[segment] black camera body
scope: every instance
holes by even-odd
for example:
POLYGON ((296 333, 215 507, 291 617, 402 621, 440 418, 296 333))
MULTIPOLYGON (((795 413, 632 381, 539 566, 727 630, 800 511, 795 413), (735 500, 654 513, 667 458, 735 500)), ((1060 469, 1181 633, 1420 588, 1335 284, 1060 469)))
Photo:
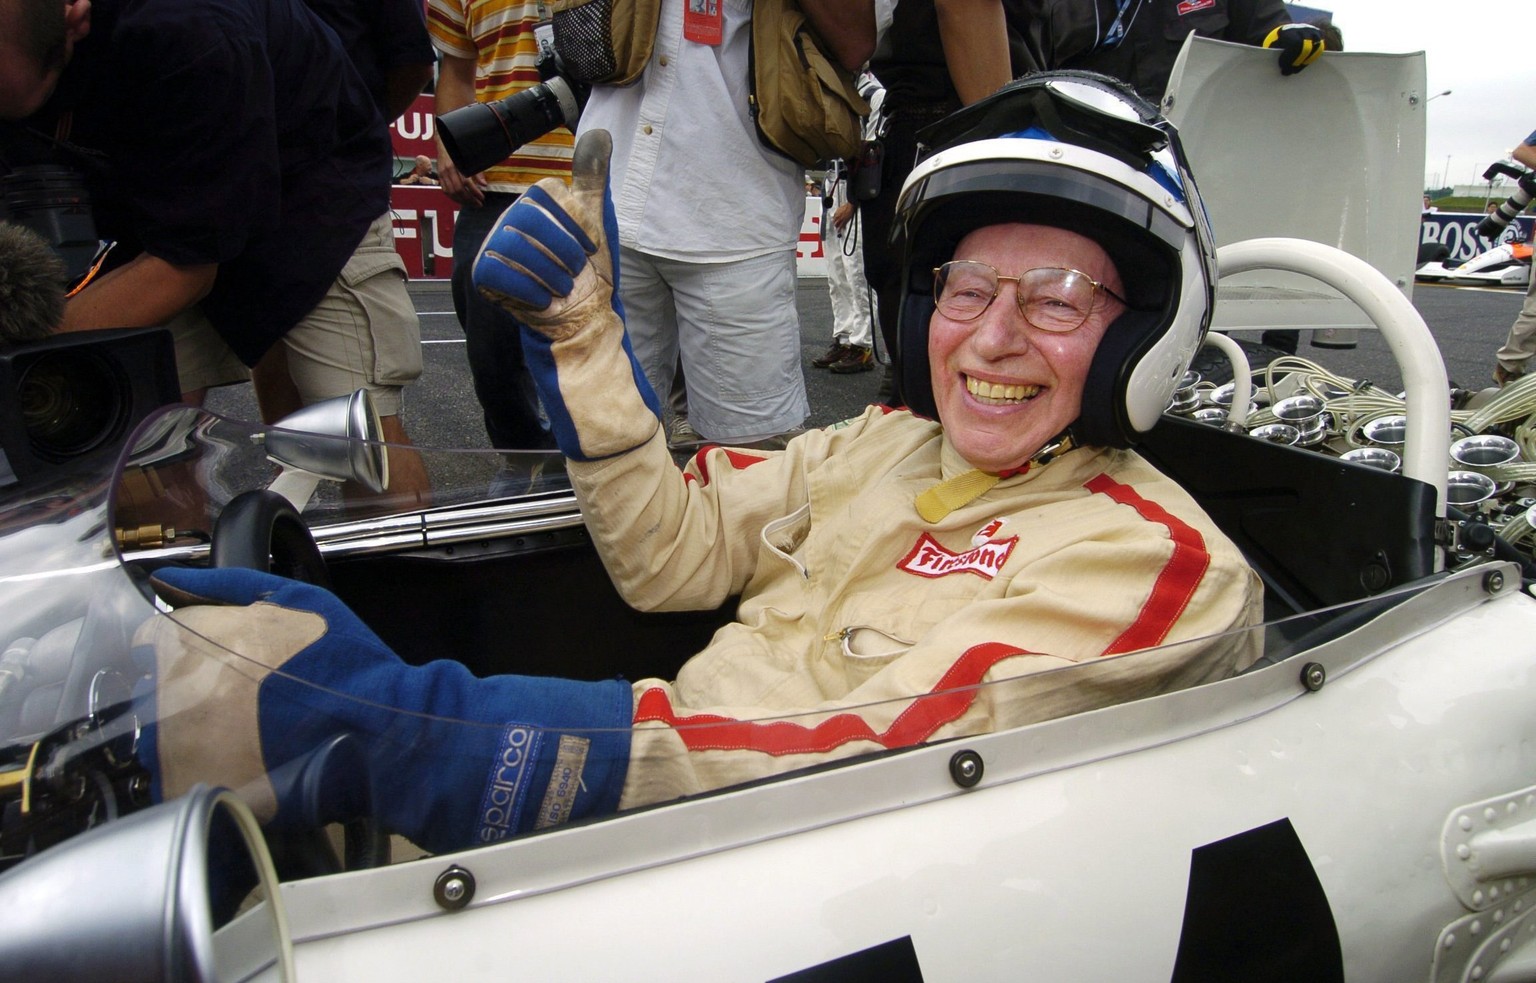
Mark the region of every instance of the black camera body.
POLYGON ((471 104, 438 117, 437 127, 444 146, 459 171, 466 176, 480 173, 504 159, 520 147, 563 125, 574 133, 590 92, 590 85, 570 80, 562 73, 557 56, 550 50, 539 58, 540 83, 498 101, 471 104))
POLYGON ((1502 164, 1496 164, 1483 174, 1485 179, 1491 180, 1494 175, 1500 173, 1517 178, 1516 190, 1494 212, 1487 215, 1478 226, 1477 234, 1491 241, 1497 240, 1511 221, 1519 215, 1536 197, 1536 173, 1529 171, 1520 171, 1502 164))
POLYGON ((88 270, 100 247, 88 194, 83 177, 76 170, 62 165, 39 164, 16 167, 0 176, 0 219, 26 227, 39 235, 64 261, 69 280, 75 281, 88 270))
POLYGON ((87 177, 102 177, 103 160, 93 158, 91 152, 54 137, 24 122, 0 122, 0 220, 26 228, 41 237, 64 262, 69 283, 76 281, 92 268, 100 246, 87 177))
POLYGON ((861 146, 858 157, 850 165, 848 198, 858 202, 871 201, 881 194, 884 154, 883 142, 879 140, 867 140, 861 146))

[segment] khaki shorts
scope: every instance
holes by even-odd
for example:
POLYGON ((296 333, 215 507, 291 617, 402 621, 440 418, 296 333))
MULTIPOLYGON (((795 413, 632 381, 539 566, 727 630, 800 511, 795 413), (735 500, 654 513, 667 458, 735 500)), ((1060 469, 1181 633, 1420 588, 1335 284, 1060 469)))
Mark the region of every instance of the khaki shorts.
MULTIPOLYGON (((403 387, 418 378, 422 370, 419 321, 406 288, 406 268, 394 248, 391 216, 387 213, 374 222, 330 289, 313 310, 283 337, 289 369, 305 405, 367 388, 381 416, 395 416, 401 412, 403 387)), ((171 321, 182 392, 245 381, 251 374, 194 307, 171 321)))

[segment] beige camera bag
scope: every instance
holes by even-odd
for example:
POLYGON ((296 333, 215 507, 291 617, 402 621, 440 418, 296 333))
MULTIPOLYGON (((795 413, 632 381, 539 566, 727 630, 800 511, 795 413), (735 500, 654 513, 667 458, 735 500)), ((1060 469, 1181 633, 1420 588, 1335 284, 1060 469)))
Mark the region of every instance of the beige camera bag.
MULTIPOLYGON (((857 90, 855 76, 830 60, 796 0, 753 0, 750 110, 763 144, 809 167, 820 161, 854 156, 861 142, 861 119, 870 109, 857 90)), ((662 0, 554 0, 551 5, 555 47, 564 73, 570 80, 599 84, 625 85, 637 79, 651 57, 662 0)))
POLYGON ((831 60, 796 0, 754 0, 752 27, 751 109, 762 143, 808 167, 830 159, 855 157, 862 141, 861 120, 871 110, 857 90, 855 75, 831 60))

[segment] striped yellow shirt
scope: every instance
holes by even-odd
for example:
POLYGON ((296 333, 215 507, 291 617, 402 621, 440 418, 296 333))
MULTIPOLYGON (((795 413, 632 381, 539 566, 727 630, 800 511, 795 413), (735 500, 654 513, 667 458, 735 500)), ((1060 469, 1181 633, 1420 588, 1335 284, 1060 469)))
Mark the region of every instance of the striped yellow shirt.
MULTIPOLYGON (((475 92, 477 102, 495 101, 540 82, 536 64, 539 52, 534 28, 549 17, 544 4, 533 0, 428 0, 428 25, 434 46, 448 56, 476 59, 475 92)), ((521 192, 541 178, 549 176, 569 177, 574 135, 562 126, 514 152, 506 161, 485 171, 491 191, 521 192)))

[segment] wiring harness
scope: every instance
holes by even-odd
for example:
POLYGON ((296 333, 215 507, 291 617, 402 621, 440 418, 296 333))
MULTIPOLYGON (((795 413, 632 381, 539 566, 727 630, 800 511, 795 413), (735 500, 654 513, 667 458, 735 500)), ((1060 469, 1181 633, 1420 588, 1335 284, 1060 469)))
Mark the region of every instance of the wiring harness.
MULTIPOLYGON (((1253 397, 1244 426, 1231 424, 1232 383, 1220 386, 1189 374, 1173 397, 1168 412, 1246 433, 1254 438, 1299 445, 1316 452, 1395 471, 1407 417, 1405 399, 1370 382, 1341 376, 1308 359, 1287 355, 1252 371, 1253 397)), ((1536 549, 1536 373, 1517 378, 1491 396, 1476 393, 1463 408, 1453 408, 1451 457, 1446 463, 1450 478, 1448 503, 1464 521, 1486 523, 1505 545, 1513 546, 1530 562, 1536 549)))

